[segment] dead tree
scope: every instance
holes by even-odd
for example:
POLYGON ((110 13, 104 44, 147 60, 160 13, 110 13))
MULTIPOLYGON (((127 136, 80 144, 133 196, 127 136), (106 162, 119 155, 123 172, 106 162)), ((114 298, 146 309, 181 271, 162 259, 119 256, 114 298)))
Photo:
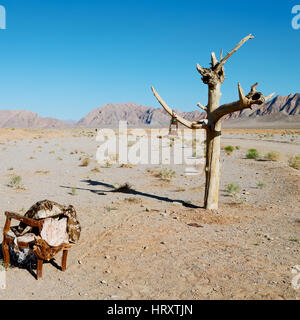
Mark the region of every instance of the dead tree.
POLYGON ((204 204, 205 209, 218 209, 219 188, 220 174, 220 153, 221 147, 220 143, 222 122, 223 117, 229 114, 249 108, 252 109, 252 105, 260 105, 273 97, 274 93, 266 97, 262 93, 257 91, 258 83, 254 84, 249 92, 246 96, 239 82, 238 84, 239 100, 228 104, 220 105, 221 91, 221 86, 225 79, 224 65, 229 59, 245 42, 254 38, 251 33, 239 42, 234 49, 223 58, 222 50, 219 62, 214 52, 211 53, 211 68, 204 68, 197 64, 197 70, 202 76, 202 80, 208 87, 208 105, 204 106, 199 103, 198 106, 206 112, 206 119, 196 122, 190 122, 178 115, 166 104, 153 87, 152 90, 159 103, 169 113, 171 117, 176 118, 179 123, 191 129, 206 129, 206 161, 205 170, 206 178, 204 204))

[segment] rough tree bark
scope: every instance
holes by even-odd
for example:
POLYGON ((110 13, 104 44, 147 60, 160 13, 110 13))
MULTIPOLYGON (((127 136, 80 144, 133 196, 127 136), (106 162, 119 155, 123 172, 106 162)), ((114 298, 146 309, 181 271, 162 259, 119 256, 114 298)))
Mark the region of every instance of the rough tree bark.
POLYGON ((245 42, 254 38, 251 33, 239 42, 234 49, 223 58, 222 50, 219 62, 214 52, 211 55, 211 68, 204 68, 197 64, 197 70, 202 76, 202 80, 204 84, 208 85, 208 105, 204 106, 199 103, 198 106, 205 111, 207 115, 206 119, 196 122, 191 122, 186 120, 178 115, 166 104, 153 87, 152 90, 158 101, 162 106, 171 116, 176 118, 179 123, 191 129, 206 129, 206 160, 205 171, 206 177, 204 203, 204 208, 212 210, 218 208, 220 173, 220 160, 221 140, 222 118, 231 113, 252 107, 252 105, 260 105, 272 98, 274 93, 268 96, 264 96, 261 92, 257 92, 257 83, 252 86, 250 92, 245 96, 244 92, 239 82, 238 84, 239 100, 228 104, 220 105, 220 100, 222 95, 221 90, 221 86, 225 79, 225 74, 224 65, 227 61, 245 42))

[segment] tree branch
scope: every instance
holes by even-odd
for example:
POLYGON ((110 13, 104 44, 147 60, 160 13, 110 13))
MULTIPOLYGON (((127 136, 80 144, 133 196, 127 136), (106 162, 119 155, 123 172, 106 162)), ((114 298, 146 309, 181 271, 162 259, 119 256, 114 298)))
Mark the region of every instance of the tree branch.
POLYGON ((211 63, 213 69, 219 62, 216 57, 215 53, 213 51, 211 54, 211 63))
POLYGON ((254 36, 251 34, 241 40, 236 46, 234 49, 229 52, 225 58, 221 59, 221 60, 218 66, 217 65, 217 70, 220 70, 221 68, 232 55, 246 42, 250 39, 254 39, 254 36))
POLYGON ((249 108, 251 109, 253 104, 254 105, 260 105, 271 99, 275 93, 273 93, 267 96, 264 96, 261 92, 257 92, 256 90, 258 85, 258 83, 254 84, 251 88, 250 92, 246 97, 240 83, 238 83, 239 96, 239 100, 231 103, 222 105, 210 114, 211 118, 215 122, 222 118, 222 117, 226 115, 249 108))
POLYGON ((207 112, 208 109, 207 106, 204 106, 200 103, 198 103, 197 106, 204 111, 207 112))
POLYGON ((180 123, 185 126, 191 129, 204 129, 206 128, 208 124, 208 120, 207 119, 197 122, 191 122, 176 114, 176 112, 169 107, 163 100, 159 95, 154 88, 153 86, 152 88, 151 88, 154 94, 154 95, 158 101, 168 114, 175 119, 180 123))

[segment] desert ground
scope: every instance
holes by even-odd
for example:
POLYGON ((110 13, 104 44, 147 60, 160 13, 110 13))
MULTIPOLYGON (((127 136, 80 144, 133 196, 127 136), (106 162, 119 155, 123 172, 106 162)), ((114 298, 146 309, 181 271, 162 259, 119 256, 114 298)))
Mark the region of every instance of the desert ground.
POLYGON ((37 201, 48 199, 66 205, 72 204, 76 210, 82 229, 80 241, 70 250, 67 271, 61 272, 54 264, 60 265, 61 253, 56 257, 54 262, 44 264, 42 280, 38 281, 26 266, 17 266, 17 261, 6 271, 7 288, 0 291, 0 299, 99 299, 103 300, 152 299, 300 299, 300 290, 293 287, 291 282, 293 278, 292 268, 300 263, 300 172, 287 164, 290 157, 300 153, 300 130, 227 129, 223 131, 222 146, 233 146, 234 150, 229 154, 222 150, 221 165, 220 207, 216 212, 203 210, 204 172, 198 164, 199 175, 185 175, 186 165, 136 165, 126 167, 111 163, 99 164, 96 159, 96 152, 99 145, 95 130, 80 129, 40 130, 0 129, 0 229, 1 235, 5 220, 4 211, 14 211, 23 214, 37 201), (261 155, 256 159, 247 159, 246 154, 249 148, 256 148, 261 155), (161 173, 162 166, 175 171, 166 181, 161 173), (273 150, 279 153, 275 161, 265 160, 265 155, 273 150), (131 185, 130 193, 118 192, 118 187, 126 183, 131 185), (11 179, 16 176, 22 177, 14 185, 11 179), (238 186, 234 192, 228 188, 229 184, 238 186))

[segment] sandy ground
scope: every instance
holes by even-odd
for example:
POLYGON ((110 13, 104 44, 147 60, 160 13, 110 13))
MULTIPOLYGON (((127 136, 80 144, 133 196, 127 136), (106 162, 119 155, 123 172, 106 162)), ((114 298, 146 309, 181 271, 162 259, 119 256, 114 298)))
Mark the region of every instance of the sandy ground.
MULTIPOLYGON (((63 273, 51 263, 44 264, 43 280, 37 281, 28 270, 11 266, 6 273, 7 289, 0 291, 0 299, 300 299, 300 291, 293 288, 291 282, 295 276, 292 272, 292 267, 300 264, 300 248, 299 171, 289 167, 287 161, 290 156, 299 153, 300 139, 298 132, 280 131, 228 130, 224 132, 222 145, 240 146, 229 156, 222 151, 222 171, 219 211, 210 212, 203 210, 204 174, 189 176, 184 174, 186 165, 171 165, 177 175, 169 182, 162 180, 154 174, 161 169, 161 165, 139 165, 132 168, 120 168, 118 164, 111 167, 100 166, 94 157, 99 144, 91 130, 40 131, 20 130, 0 130, 0 155, 1 159, 0 176, 0 233, 5 222, 4 211, 9 210, 24 214, 35 202, 46 199, 75 206, 82 226, 81 240, 70 251, 67 271, 63 273), (249 148, 256 148, 262 154, 272 151, 279 151, 283 159, 277 162, 249 160, 244 157, 249 148), (17 189, 6 186, 14 175, 21 176, 24 189, 17 189), (133 190, 131 194, 112 192, 115 187, 127 182, 131 184, 133 190), (228 183, 237 183, 242 188, 234 197, 225 190, 228 183), (80 167, 81 159, 91 157, 91 163, 86 167, 80 167), (92 171, 96 166, 101 172, 92 171), (257 183, 264 183, 260 189, 257 183)), ((61 263, 59 254, 55 260, 57 264, 61 263)))

